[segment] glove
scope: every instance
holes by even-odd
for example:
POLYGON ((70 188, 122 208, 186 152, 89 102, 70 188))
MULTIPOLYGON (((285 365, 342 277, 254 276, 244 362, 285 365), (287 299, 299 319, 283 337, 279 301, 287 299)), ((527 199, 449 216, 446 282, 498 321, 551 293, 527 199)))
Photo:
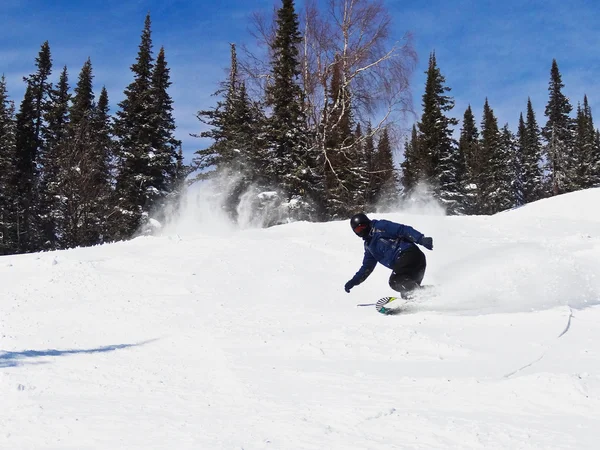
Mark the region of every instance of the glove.
POLYGON ((350 293, 350 291, 356 284, 352 279, 345 284, 344 288, 347 293, 350 293))
POLYGON ((433 241, 432 237, 427 237, 423 236, 418 243, 429 250, 433 250, 433 241))

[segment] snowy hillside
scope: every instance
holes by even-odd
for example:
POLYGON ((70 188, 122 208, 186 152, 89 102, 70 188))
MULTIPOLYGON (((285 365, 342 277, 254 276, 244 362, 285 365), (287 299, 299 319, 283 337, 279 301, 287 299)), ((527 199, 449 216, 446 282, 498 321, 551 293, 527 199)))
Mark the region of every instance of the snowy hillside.
POLYGON ((321 224, 297 223, 265 229, 234 230, 214 216, 197 223, 191 214, 170 235, 84 249, 0 258, 0 449, 531 449, 597 449, 600 435, 600 190, 595 189, 549 199, 491 217, 448 217, 400 213, 378 216, 406 223, 434 238, 435 250, 429 253, 425 284, 435 285, 435 294, 400 316, 381 316, 373 308, 356 306, 392 294, 386 282, 390 272, 380 265, 364 284, 346 294, 342 287, 361 265, 362 244, 345 221, 321 224))

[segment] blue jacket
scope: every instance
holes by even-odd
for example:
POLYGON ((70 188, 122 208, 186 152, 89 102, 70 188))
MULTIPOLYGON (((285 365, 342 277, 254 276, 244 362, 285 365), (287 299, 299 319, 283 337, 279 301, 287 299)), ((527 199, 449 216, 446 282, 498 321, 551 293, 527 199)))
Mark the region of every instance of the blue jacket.
POLYGON ((371 220, 372 227, 370 232, 364 239, 364 247, 365 251, 362 266, 352 279, 355 285, 362 283, 371 273, 378 262, 387 267, 392 269, 396 260, 401 252, 419 242, 424 235, 411 227, 406 225, 400 224, 385 220, 371 220))

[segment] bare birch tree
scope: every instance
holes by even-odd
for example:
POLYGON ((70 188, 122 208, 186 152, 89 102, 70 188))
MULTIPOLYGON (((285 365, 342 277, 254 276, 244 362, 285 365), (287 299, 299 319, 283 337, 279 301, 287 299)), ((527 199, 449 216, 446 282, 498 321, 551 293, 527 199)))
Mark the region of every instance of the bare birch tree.
POLYGON ((317 8, 315 2, 311 0, 307 6, 304 17, 303 80, 309 124, 321 132, 316 141, 319 148, 327 140, 327 136, 346 113, 349 104, 356 121, 366 124, 370 119, 374 124, 371 132, 378 135, 384 126, 396 124, 411 109, 412 101, 409 88, 409 79, 416 61, 416 54, 412 45, 411 35, 407 33, 400 40, 394 41, 391 35, 391 19, 381 0, 328 0, 326 11, 320 12, 317 8), (327 88, 336 63, 341 65, 342 79, 339 92, 349 93, 351 99, 344 99, 344 95, 333 96, 344 100, 342 105, 328 105, 327 88), (323 112, 329 109, 340 111, 335 116, 324 117, 323 112))
MULTIPOLYGON (((320 9, 315 0, 308 0, 300 16, 303 39, 300 50, 302 65, 301 79, 306 111, 307 129, 315 130, 313 148, 322 152, 324 161, 332 169, 326 143, 344 117, 348 116, 347 108, 351 107, 354 120, 365 125, 371 120, 371 136, 380 134, 383 128, 393 129, 412 108, 412 99, 409 88, 409 79, 416 62, 416 53, 413 47, 411 34, 407 32, 397 40, 393 39, 391 18, 381 0, 328 0, 325 8, 320 9), (328 90, 336 64, 340 65, 342 78, 339 84, 339 95, 330 95, 328 90), (337 99, 338 104, 331 104, 331 98, 337 99)), ((267 59, 248 51, 243 67, 249 76, 262 91, 269 82, 267 59)), ((265 48, 267 56, 274 34, 273 19, 264 15, 254 14, 253 19, 253 34, 261 48, 265 48)), ((346 153, 357 142, 350 142, 332 151, 346 153)), ((360 139, 365 140, 369 135, 365 134, 360 139)))
MULTIPOLYGON (((356 199, 368 197, 356 193, 363 190, 371 174, 390 171, 395 168, 369 167, 363 151, 366 141, 382 136, 385 129, 391 139, 398 133, 402 119, 412 110, 412 99, 409 87, 409 80, 417 59, 409 32, 394 40, 391 17, 381 0, 307 0, 299 14, 302 39, 299 45, 300 76, 299 83, 302 89, 305 122, 305 129, 309 131, 307 150, 317 162, 324 181, 325 207, 331 217, 342 217, 352 210, 366 207, 364 200, 361 205, 356 199), (368 133, 356 133, 353 129, 361 125, 368 133)), ((254 14, 252 31, 258 45, 251 52, 246 48, 246 58, 240 65, 249 80, 253 81, 254 93, 263 96, 271 82, 268 63, 272 58, 272 45, 275 35, 274 15, 254 14)))

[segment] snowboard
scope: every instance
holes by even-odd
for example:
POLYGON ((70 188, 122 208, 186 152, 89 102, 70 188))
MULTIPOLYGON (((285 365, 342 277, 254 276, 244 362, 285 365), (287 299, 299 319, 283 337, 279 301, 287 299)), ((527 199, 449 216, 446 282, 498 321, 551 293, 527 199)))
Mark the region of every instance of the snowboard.
POLYGON ((376 303, 364 303, 356 305, 358 306, 375 306, 377 312, 386 315, 395 315, 400 314, 409 310, 409 306, 413 303, 417 303, 424 300, 423 295, 426 293, 431 296, 433 292, 433 285, 423 285, 420 289, 411 293, 409 298, 403 298, 400 296, 389 296, 380 298, 376 303))
POLYGON ((382 314, 389 315, 393 315, 402 313, 409 301, 400 297, 383 297, 375 303, 375 307, 378 312, 382 314))
POLYGON ((363 303, 356 305, 361 307, 368 306, 374 306, 379 313, 387 315, 392 315, 401 313, 406 305, 409 303, 409 300, 404 299, 398 296, 399 297, 383 297, 374 303, 363 303))

